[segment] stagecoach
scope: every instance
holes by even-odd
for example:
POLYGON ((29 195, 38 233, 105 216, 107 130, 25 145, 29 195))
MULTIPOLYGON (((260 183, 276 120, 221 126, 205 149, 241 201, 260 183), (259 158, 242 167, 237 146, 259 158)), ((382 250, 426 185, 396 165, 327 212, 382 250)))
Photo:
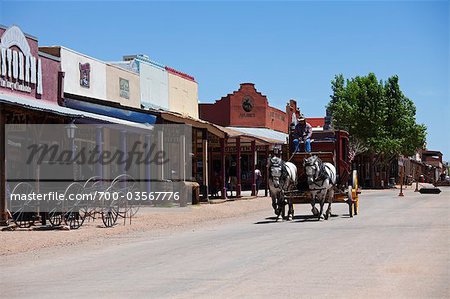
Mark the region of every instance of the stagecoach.
POLYGON ((289 133, 289 140, 288 144, 284 146, 282 160, 292 162, 297 168, 297 188, 290 190, 284 192, 284 196, 288 201, 291 200, 293 204, 310 204, 312 195, 309 187, 307 183, 307 179, 304 168, 304 160, 312 156, 317 156, 324 162, 328 162, 335 166, 336 170, 336 184, 334 188, 334 194, 333 203, 345 203, 348 205, 350 218, 358 214, 358 193, 359 195, 357 174, 356 169, 352 171, 349 159, 349 135, 346 131, 338 130, 327 130, 323 131, 313 131, 311 139, 311 152, 307 154, 304 150, 304 143, 300 143, 300 148, 298 152, 293 153, 293 134, 289 133))

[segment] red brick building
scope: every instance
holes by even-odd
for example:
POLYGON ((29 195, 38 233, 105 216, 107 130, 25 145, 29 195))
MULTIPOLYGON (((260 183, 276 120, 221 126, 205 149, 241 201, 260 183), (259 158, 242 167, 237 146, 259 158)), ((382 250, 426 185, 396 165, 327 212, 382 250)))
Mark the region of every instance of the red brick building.
POLYGON ((241 83, 239 89, 225 96, 213 103, 209 103, 199 104, 199 115, 201 119, 226 127, 241 127, 264 128, 275 130, 281 132, 287 133, 289 122, 290 121, 285 112, 276 108, 269 106, 267 97, 257 90, 253 83, 241 83))
MULTIPOLYGON (((292 120, 292 115, 294 112, 298 116, 299 111, 295 100, 291 100, 287 103, 285 111, 270 106, 267 97, 257 90, 253 83, 241 83, 239 89, 225 96, 213 103, 207 103, 199 104, 199 115, 201 119, 226 127, 245 128, 257 128, 273 130, 287 134, 289 125, 292 120)), ((319 130, 323 129, 325 121, 324 117, 307 118, 307 122, 310 123, 314 130, 319 130)))

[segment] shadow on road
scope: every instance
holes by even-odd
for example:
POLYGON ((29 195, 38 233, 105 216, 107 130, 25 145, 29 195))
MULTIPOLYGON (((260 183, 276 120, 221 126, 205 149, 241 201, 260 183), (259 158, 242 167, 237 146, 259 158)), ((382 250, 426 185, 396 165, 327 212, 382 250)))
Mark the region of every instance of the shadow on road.
MULTIPOLYGON (((299 223, 306 222, 316 222, 318 221, 317 216, 311 215, 295 215, 292 220, 289 220, 289 221, 281 219, 281 216, 276 222, 276 217, 274 216, 265 218, 265 220, 256 222, 253 224, 268 224, 282 222, 295 222, 299 223)), ((329 216, 332 218, 351 218, 349 214, 337 215, 338 214, 333 214, 329 216)), ((324 220, 323 215, 320 221, 324 220)))
MULTIPOLYGON (((255 222, 254 224, 264 224, 277 223, 276 219, 277 217, 275 216, 270 217, 264 218, 267 220, 255 222)), ((282 222, 281 216, 278 221, 278 222, 282 222)))
POLYGON ((317 216, 311 215, 297 215, 293 217, 293 221, 298 222, 311 222, 318 221, 317 216))

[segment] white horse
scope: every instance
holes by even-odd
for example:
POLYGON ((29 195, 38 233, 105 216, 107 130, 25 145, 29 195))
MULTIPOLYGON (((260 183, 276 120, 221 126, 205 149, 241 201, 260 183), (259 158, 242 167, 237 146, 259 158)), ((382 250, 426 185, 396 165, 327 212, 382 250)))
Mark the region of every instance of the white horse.
POLYGON ((311 202, 312 208, 312 213, 320 220, 323 210, 323 206, 327 197, 329 205, 324 215, 326 221, 331 214, 331 206, 334 196, 334 187, 336 183, 336 168, 330 163, 323 163, 319 157, 314 155, 304 160, 303 164, 307 178, 308 186, 313 198, 311 202), (315 206, 316 198, 320 204, 320 213, 315 206))
POLYGON ((281 213, 284 220, 285 218, 285 206, 287 202, 289 208, 287 218, 288 221, 291 214, 293 218, 294 213, 292 201, 288 196, 287 200, 286 200, 284 192, 293 190, 297 184, 297 168, 294 164, 290 162, 286 162, 282 161, 282 159, 275 156, 269 159, 269 187, 270 193, 272 200, 272 206, 277 217, 277 222, 281 213))

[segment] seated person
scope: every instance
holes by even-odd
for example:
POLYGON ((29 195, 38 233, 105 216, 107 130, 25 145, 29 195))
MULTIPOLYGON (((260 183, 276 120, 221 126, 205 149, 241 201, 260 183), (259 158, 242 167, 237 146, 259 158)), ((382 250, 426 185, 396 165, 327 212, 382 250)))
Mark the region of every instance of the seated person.
POLYGON ((295 127, 293 135, 294 139, 293 141, 294 147, 294 153, 299 152, 299 147, 300 141, 304 142, 305 144, 305 152, 311 152, 311 146, 312 126, 308 123, 307 123, 304 117, 300 116, 300 117, 296 126, 295 127))

